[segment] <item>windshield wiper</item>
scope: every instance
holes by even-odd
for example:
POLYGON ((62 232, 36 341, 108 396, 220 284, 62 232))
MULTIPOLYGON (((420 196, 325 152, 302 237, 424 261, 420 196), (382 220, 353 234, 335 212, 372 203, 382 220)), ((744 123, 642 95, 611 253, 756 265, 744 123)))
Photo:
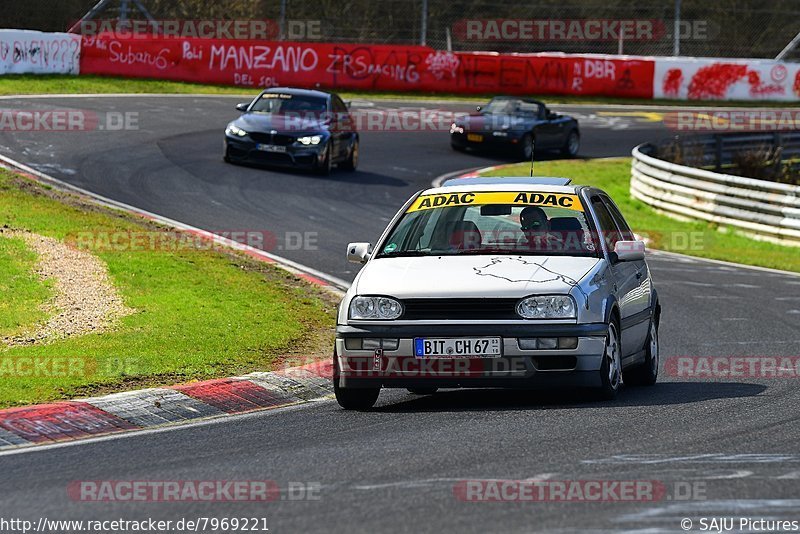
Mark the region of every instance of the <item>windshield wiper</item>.
POLYGON ((435 255, 428 252, 423 251, 419 250, 407 250, 405 251, 400 251, 388 253, 383 253, 377 256, 378 258, 399 257, 415 257, 428 256, 435 255))

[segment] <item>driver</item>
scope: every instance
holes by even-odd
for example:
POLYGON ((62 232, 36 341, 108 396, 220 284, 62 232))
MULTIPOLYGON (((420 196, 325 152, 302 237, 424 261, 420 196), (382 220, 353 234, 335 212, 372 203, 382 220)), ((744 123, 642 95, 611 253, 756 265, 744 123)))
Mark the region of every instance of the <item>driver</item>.
POLYGON ((548 247, 548 228, 549 230, 548 218, 545 212, 541 207, 535 206, 528 206, 521 211, 520 216, 521 229, 528 247, 532 249, 544 249, 548 247))

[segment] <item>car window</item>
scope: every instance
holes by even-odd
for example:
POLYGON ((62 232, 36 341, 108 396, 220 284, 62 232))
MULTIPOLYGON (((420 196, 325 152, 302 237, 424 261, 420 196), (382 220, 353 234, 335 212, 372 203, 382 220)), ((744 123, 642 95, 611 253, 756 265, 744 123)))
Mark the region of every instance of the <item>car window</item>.
POLYGON ((543 107, 540 104, 528 102, 522 102, 519 108, 519 112, 523 114, 528 115, 535 117, 540 117, 543 115, 542 111, 543 107))
POLYGON ((621 238, 620 232, 608 208, 599 196, 592 196, 591 201, 593 209, 597 217, 600 228, 599 229, 602 239, 605 241, 609 251, 613 251, 616 244, 621 238))
POLYGON ((333 111, 337 113, 347 113, 348 109, 346 105, 338 96, 334 95, 332 98, 332 103, 333 111))
POLYGON ((321 98, 302 95, 295 95, 283 93, 267 93, 260 96, 253 105, 250 111, 255 113, 264 114, 286 114, 291 113, 314 114, 321 114, 327 112, 327 104, 325 99, 321 98))
POLYGON ((492 192, 422 195, 413 203, 383 243, 377 257, 418 255, 497 254, 598 256, 598 248, 593 241, 582 203, 576 194, 504 192, 492 192))
POLYGON ((627 240, 635 240, 634 234, 622 215, 614 202, 607 196, 603 195, 601 197, 604 202, 621 233, 622 239, 627 240))

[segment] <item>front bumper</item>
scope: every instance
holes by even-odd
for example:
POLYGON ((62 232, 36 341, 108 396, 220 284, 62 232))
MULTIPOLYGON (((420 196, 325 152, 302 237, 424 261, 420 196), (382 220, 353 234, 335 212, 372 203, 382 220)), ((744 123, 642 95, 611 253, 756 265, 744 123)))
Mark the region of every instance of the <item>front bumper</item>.
POLYGON ((341 387, 436 388, 474 387, 495 387, 540 389, 578 387, 600 387, 600 370, 605 347, 607 328, 604 323, 577 325, 496 324, 412 325, 380 325, 338 326, 336 336, 336 373, 341 387), (439 338, 470 337, 502 337, 502 356, 494 358, 415 358, 414 339, 418 337, 439 338), (575 349, 524 350, 519 347, 518 338, 566 337, 579 339, 575 349), (396 350, 357 350, 347 348, 357 344, 346 340, 358 339, 399 339, 396 350))
POLYGON ((229 159, 235 162, 244 162, 268 165, 292 167, 314 168, 320 164, 324 156, 326 144, 304 146, 286 145, 286 152, 268 152, 257 149, 258 143, 250 139, 225 135, 225 150, 229 159))

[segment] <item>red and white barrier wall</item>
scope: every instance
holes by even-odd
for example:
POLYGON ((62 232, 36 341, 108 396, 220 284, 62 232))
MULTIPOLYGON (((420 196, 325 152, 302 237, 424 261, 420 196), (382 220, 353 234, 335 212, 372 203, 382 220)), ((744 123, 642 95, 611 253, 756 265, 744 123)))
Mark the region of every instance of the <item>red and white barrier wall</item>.
POLYGON ((766 100, 797 101, 800 97, 800 63, 790 63, 768 60, 744 59, 686 58, 655 58, 655 74, 653 92, 654 98, 661 98, 687 100, 734 100, 753 101, 766 100))
POLYGON ((346 89, 461 93, 556 94, 596 95, 652 98, 653 61, 648 59, 607 56, 548 54, 500 54, 487 52, 451 53, 420 46, 369 45, 167 38, 142 40, 106 38, 102 37, 84 38, 81 66, 82 73, 131 76, 260 87, 294 85, 346 89))
POLYGON ((63 33, 46 33, 37 31, 0 29, 0 74, 20 74, 25 73, 48 74, 78 74, 80 65, 81 37, 75 34, 63 33))
POLYGON ((800 64, 752 59, 678 58, 549 53, 523 54, 484 52, 444 52, 421 46, 372 45, 188 38, 163 38, 105 35, 80 37, 69 34, 52 34, 0 29, 0 74, 13 72, 94 74, 234 85, 258 89, 271 86, 296 86, 359 90, 370 90, 475 94, 481 93, 598 96, 647 99, 785 101, 800 100, 800 64))

